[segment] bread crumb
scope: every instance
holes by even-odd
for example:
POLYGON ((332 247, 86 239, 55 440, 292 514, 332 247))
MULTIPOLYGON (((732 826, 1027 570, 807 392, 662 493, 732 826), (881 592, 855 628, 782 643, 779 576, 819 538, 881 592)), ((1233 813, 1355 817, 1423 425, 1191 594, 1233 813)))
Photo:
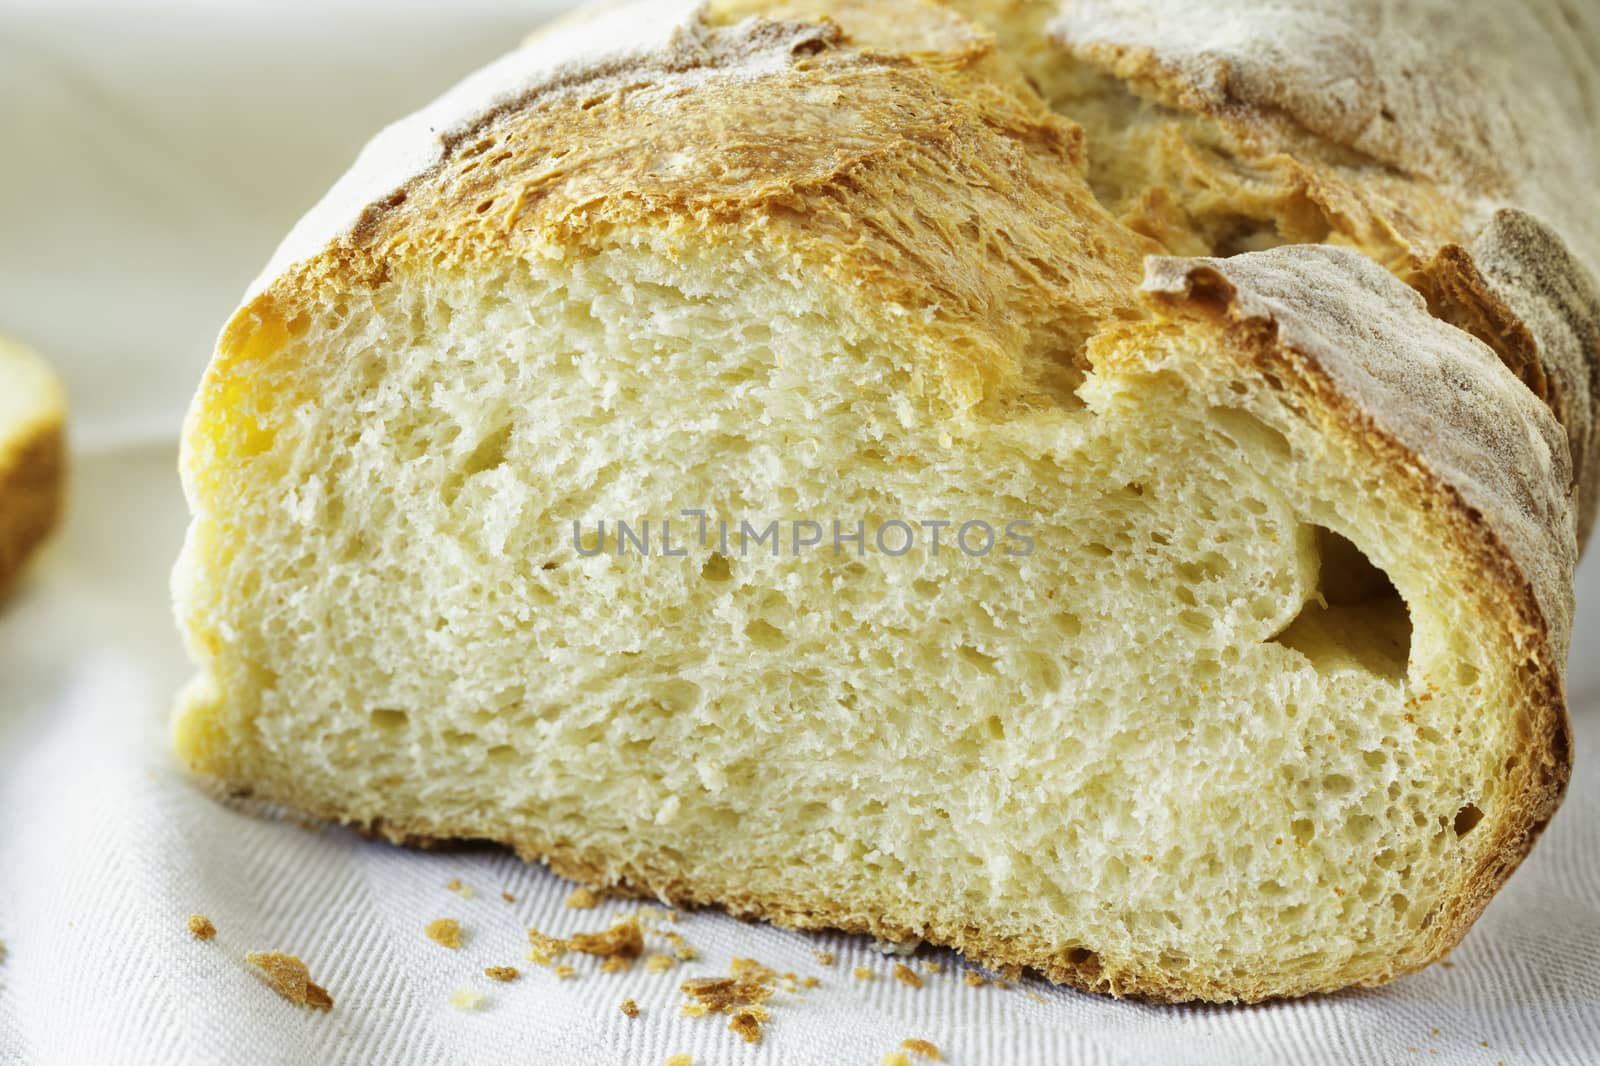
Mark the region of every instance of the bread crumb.
POLYGON ((736 957, 730 961, 730 975, 740 979, 753 980, 766 984, 772 982, 777 976, 775 971, 754 960, 736 957))
POLYGON ((903 1049, 921 1057, 934 1061, 943 1061, 942 1056, 937 1046, 928 1041, 914 1038, 910 1038, 903 1041, 901 1045, 903 1049))
POLYGON ((645 959, 644 967, 647 972, 654 973, 663 972, 672 968, 677 964, 677 960, 668 955, 654 954, 645 959))
POLYGON ((760 1022, 755 1013, 747 1010, 739 1012, 730 1021, 728 1026, 729 1030, 741 1036, 746 1043, 758 1043, 761 1038, 760 1022))
POLYGON ((602 933, 575 933, 567 942, 571 949, 594 956, 635 958, 643 952, 643 935, 636 916, 629 916, 618 921, 602 933))
POLYGON ((776 972, 753 959, 734 958, 730 964, 729 976, 692 979, 683 983, 679 988, 691 999, 681 1008, 685 1016, 700 1016, 709 1013, 722 1013, 736 1016, 729 1028, 741 1035, 748 1042, 756 1042, 760 1036, 759 1023, 766 1020, 767 1014, 761 1004, 775 992, 776 972))
POLYGON ((460 924, 457 920, 448 918, 439 918, 429 923, 425 929, 426 935, 440 945, 453 950, 459 949, 462 945, 460 924))
POLYGON ((486 1001, 487 996, 469 984, 458 987, 449 996, 449 1003, 457 1009, 467 1011, 474 1011, 480 1009, 486 1001))
POLYGON ((584 887, 579 887, 569 894, 565 901, 565 906, 570 909, 583 910, 592 909, 598 905, 599 899, 592 891, 584 887))
POLYGON ((673 945, 673 954, 680 961, 686 962, 698 959, 700 955, 697 949, 687 943, 681 934, 674 931, 667 931, 661 934, 663 938, 673 945))
POLYGON ((527 955, 528 960, 547 966, 555 959, 566 953, 569 949, 567 942, 559 939, 546 936, 535 929, 529 928, 528 935, 531 947, 527 955))
POLYGON ((605 959, 599 968, 602 973, 612 974, 625 972, 631 968, 633 959, 623 956, 614 956, 605 959))
POLYGON ((576 970, 571 965, 561 964, 554 967, 554 972, 558 979, 567 980, 576 976, 576 970))
POLYGON ((856 966, 853 971, 853 975, 856 979, 865 981, 873 978, 874 974, 867 966, 856 966))
POLYGON ((944 965, 934 960, 927 960, 922 964, 926 972, 932 974, 940 974, 944 972, 944 965))
POLYGON ((676 923, 680 920, 677 912, 654 907, 643 907, 636 911, 636 915, 647 928, 652 930, 662 922, 676 923))
POLYGON ((801 987, 808 989, 813 989, 820 986, 820 982, 818 978, 809 975, 802 979, 800 983, 801 987))
POLYGON ((692 1066, 692 1060, 690 1056, 685 1054, 675 1054, 668 1057, 665 1061, 665 1066, 692 1066))
POLYGON ((916 989, 920 989, 923 985, 922 978, 909 967, 902 963, 896 963, 894 967, 894 977, 902 983, 916 989))
POLYGON ((494 980, 504 982, 516 981, 521 974, 517 968, 509 966, 491 966, 484 969, 485 975, 494 980))
POLYGON ((447 889, 458 894, 463 898, 469 900, 475 898, 476 892, 470 885, 465 884, 458 879, 453 879, 446 885, 447 889))
POLYGON ((330 1011, 334 1002, 328 991, 310 980, 308 968, 297 956, 279 952, 252 952, 246 955, 246 962, 261 969, 277 993, 295 1005, 330 1011))
POLYGON ((626 1017, 633 1018, 639 1016, 640 1010, 634 999, 628 998, 621 1003, 620 1010, 626 1017))
POLYGON ((215 926, 208 917, 200 914, 191 914, 188 920, 188 928, 193 937, 198 940, 207 941, 214 939, 217 933, 215 926))
POLYGON ((909 1060, 905 1054, 900 1052, 890 1052, 883 1055, 881 1062, 881 1066, 910 1066, 909 1060))
POLYGON ((969 987, 982 987, 987 983, 986 979, 981 975, 974 971, 965 971, 964 978, 965 984, 969 987))
POLYGON ((515 897, 509 892, 502 890, 500 893, 501 898, 507 903, 515 903, 516 901, 515 897))
POLYGON ((835 954, 829 951, 818 951, 813 953, 819 964, 826 966, 832 966, 835 962, 835 954))

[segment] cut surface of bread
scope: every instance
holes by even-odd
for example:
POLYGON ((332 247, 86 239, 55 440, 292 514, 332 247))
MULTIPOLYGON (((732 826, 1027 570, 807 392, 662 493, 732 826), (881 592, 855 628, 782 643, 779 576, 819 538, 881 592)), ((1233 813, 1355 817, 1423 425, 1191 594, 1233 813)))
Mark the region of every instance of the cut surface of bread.
POLYGON ((1099 204, 1080 136, 992 56, 988 37, 941 20, 893 45, 860 45, 834 23, 756 19, 715 27, 691 12, 654 28, 626 7, 616 23, 547 34, 444 106, 386 134, 287 245, 226 329, 187 422, 182 469, 194 518, 174 579, 177 614, 200 669, 174 719, 179 753, 199 771, 296 808, 407 840, 490 838, 585 882, 797 925, 927 940, 1088 989, 1169 999, 1252 1000, 1382 982, 1448 952, 1517 864, 1557 805, 1570 762, 1563 684, 1575 549, 1567 438, 1553 414, 1483 343, 1432 316, 1415 291, 1352 249, 1284 248, 1225 259, 1174 259, 1099 204))
POLYGON ((0 336, 0 597, 4 597, 34 553, 57 524, 62 504, 64 473, 64 398, 58 379, 34 353, 19 344, 0 336))

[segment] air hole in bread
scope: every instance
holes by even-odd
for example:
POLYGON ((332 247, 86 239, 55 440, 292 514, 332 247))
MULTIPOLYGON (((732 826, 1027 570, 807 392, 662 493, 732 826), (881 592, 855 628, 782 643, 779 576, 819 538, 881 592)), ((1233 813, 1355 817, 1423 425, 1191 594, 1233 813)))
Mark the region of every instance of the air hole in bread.
POLYGON ((1246 453, 1264 452, 1278 459, 1288 459, 1292 454, 1292 448, 1288 439, 1283 433, 1249 412, 1238 408, 1228 407, 1213 407, 1209 413, 1212 420, 1246 453))
POLYGON ((403 729, 408 723, 408 716, 405 711, 394 709, 375 709, 370 714, 370 719, 374 727, 387 731, 403 729))
POLYGON ((747 624, 744 631, 747 638, 755 645, 760 648, 771 649, 782 647, 787 641, 783 630, 761 619, 756 619, 747 624))
POLYGON ((1457 837, 1464 837, 1483 819, 1483 812, 1474 804, 1469 803, 1459 809, 1455 816, 1453 823, 1453 828, 1457 837))
POLYGON ((462 477, 469 477, 499 467, 505 463, 513 428, 509 423, 496 429, 483 437, 468 456, 462 467, 462 477))
POLYGON ((701 568, 701 576, 704 580, 712 582, 728 582, 732 577, 730 562, 725 556, 719 553, 711 553, 701 568))
POLYGON ((1314 528, 1320 570, 1315 594, 1307 601, 1295 619, 1272 639, 1276 643, 1303 653, 1322 673, 1354 665, 1385 678, 1404 678, 1411 653, 1412 625, 1408 609, 1389 577, 1349 540, 1324 526, 1314 528))
POLYGON ((962 659, 976 667, 985 674, 992 674, 995 670, 996 657, 984 653, 971 645, 963 644, 959 646, 959 653, 962 659))
POLYGON ((1228 222, 1215 239, 1215 256, 1229 256, 1249 252, 1268 250, 1289 243, 1279 232, 1276 222, 1272 220, 1239 216, 1228 222))
POLYGON ((1099 956, 1095 951, 1082 947, 1076 947, 1069 950, 1067 957, 1070 964, 1081 969, 1098 970, 1099 966, 1099 956))

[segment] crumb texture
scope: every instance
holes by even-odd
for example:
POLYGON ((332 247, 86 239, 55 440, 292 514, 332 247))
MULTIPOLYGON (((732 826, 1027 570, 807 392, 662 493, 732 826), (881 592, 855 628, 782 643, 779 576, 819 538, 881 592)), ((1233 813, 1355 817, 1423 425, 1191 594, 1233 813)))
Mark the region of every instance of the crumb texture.
MULTIPOLYGON (((585 910, 608 888, 780 921, 953 946, 994 969, 1028 966, 1084 988, 1173 999, 1251 1000, 1392 979, 1450 948, 1524 854, 1557 801, 1569 761, 1561 683, 1576 550, 1565 427, 1495 350, 1436 317, 1426 295, 1355 249, 1263 246, 1231 256, 1144 258, 1176 239, 1106 200, 1081 128, 1051 111, 993 37, 924 2, 889 7, 782 4, 784 20, 695 21, 648 55, 520 81, 504 106, 453 121, 418 174, 303 259, 289 257, 229 323, 185 429, 183 475, 194 518, 174 580, 178 614, 200 670, 175 718, 180 753, 200 770, 288 805, 406 839, 498 839, 589 884, 567 904, 585 910)), ((759 1040, 773 975, 738 963, 729 975, 686 982, 689 1012, 719 1014, 741 1038, 759 1040)), ((623 969, 645 949, 635 917, 561 941, 530 930, 530 959, 545 966, 572 950, 623 969)), ((643 963, 652 972, 694 955, 680 943, 643 963)), ((460 925, 441 918, 427 935, 454 949, 460 925)))

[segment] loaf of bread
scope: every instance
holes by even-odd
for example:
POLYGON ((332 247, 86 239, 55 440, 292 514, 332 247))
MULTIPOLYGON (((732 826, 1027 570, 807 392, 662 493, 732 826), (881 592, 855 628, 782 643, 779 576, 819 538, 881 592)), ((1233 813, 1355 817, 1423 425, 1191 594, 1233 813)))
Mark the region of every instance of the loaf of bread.
MULTIPOLYGON (((177 615, 199 669, 174 717, 180 756, 231 787, 398 840, 493 839, 586 884, 778 922, 950 945, 984 966, 1022 966, 1084 989, 1170 1000, 1250 1001, 1383 982, 1449 952, 1521 860, 1558 804, 1571 764, 1564 686, 1579 513, 1591 513, 1596 370, 1591 181, 1559 205, 1529 193, 1592 165, 1593 127, 1543 140, 1600 112, 1589 55, 1559 36, 1558 3, 1525 5, 1540 65, 1466 83, 1421 45, 1369 39, 1403 4, 1329 2, 1303 24, 1256 0, 1202 25, 1179 0, 1074 0, 1060 19, 1040 4, 916 0, 651 3, 594 9, 547 31, 378 139, 288 239, 224 330, 186 424, 181 471, 194 517, 174 579, 177 615)), ((1483 32, 1520 17, 1481 0, 1483 32)))
POLYGON ((33 352, 0 335, 0 598, 4 598, 29 560, 57 524, 62 506, 64 474, 64 396, 58 379, 33 352))

